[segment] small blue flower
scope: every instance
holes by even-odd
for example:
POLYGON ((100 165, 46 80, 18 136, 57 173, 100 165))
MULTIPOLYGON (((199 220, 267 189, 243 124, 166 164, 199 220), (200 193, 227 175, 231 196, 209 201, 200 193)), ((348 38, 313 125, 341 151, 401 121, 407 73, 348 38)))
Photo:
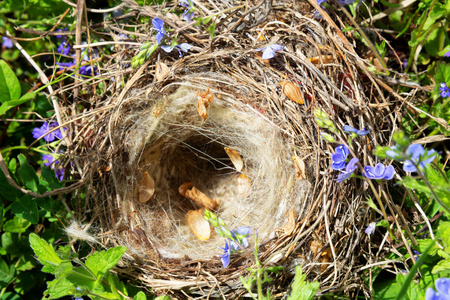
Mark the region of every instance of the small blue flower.
POLYGON ((365 229, 365 233, 370 236, 372 234, 375 232, 377 222, 371 222, 367 228, 365 229))
POLYGON ((450 90, 447 86, 447 84, 442 82, 439 89, 441 93, 440 92, 441 97, 446 98, 450 96, 450 90))
POLYGON ((64 55, 68 55, 71 49, 71 48, 70 44, 66 41, 62 42, 59 46, 58 45, 57 52, 64 55))
POLYGON ((43 137, 46 142, 53 142, 56 138, 61 139, 62 137, 60 130, 57 130, 50 133, 47 133, 53 128, 58 126, 58 123, 56 122, 49 124, 47 122, 43 122, 45 123, 40 127, 38 127, 34 128, 32 132, 33 138, 40 138, 42 135, 43 137))
POLYGON ((277 44, 273 44, 262 48, 256 49, 255 51, 259 52, 264 51, 262 55, 262 59, 270 59, 274 57, 276 51, 280 51, 283 50, 284 47, 281 45, 277 44))
POLYGON ((3 36, 2 37, 2 45, 6 48, 11 48, 13 47, 13 43, 11 39, 7 37, 3 36))
POLYGON ((350 178, 353 173, 357 168, 357 166, 355 165, 359 160, 356 158, 352 158, 349 162, 345 168, 345 169, 335 180, 339 183, 346 180, 346 179, 350 178))
POLYGON ((54 160, 54 157, 52 155, 48 154, 43 154, 42 157, 43 163, 44 161, 44 166, 49 167, 47 166, 54 164, 52 163, 57 164, 60 162, 58 160, 54 160))
POLYGON ((364 136, 368 134, 369 132, 369 130, 366 131, 364 127, 362 130, 359 130, 348 125, 344 125, 343 130, 344 128, 344 132, 349 133, 355 133, 360 136, 364 136))
POLYGON ((418 144, 411 144, 406 151, 406 155, 411 157, 411 160, 406 160, 404 164, 403 169, 405 172, 417 172, 417 169, 414 164, 418 165, 419 161, 420 163, 421 168, 424 168, 435 159, 436 155, 436 154, 435 150, 431 150, 427 151, 427 158, 423 159, 425 152, 425 150, 422 145, 418 144))
POLYGON ((164 28, 164 24, 162 19, 155 17, 152 21, 153 28, 151 28, 157 30, 156 39, 159 45, 161 44, 161 40, 164 36, 164 35, 168 36, 167 35, 164 28))
POLYGON ((188 9, 183 13, 182 18, 184 20, 188 23, 190 23, 192 19, 193 19, 195 15, 193 11, 192 12, 193 8, 190 3, 189 0, 180 0, 180 2, 179 4, 184 7, 188 9))
POLYGON ((178 50, 179 54, 180 58, 181 57, 183 56, 182 52, 188 52, 188 50, 192 48, 192 45, 191 45, 187 43, 183 43, 179 45, 163 46, 160 47, 166 52, 169 53, 175 48, 178 50))
MULTIPOLYGON (((250 235, 252 230, 252 228, 250 227, 242 226, 233 231, 232 229, 231 233, 233 238, 236 239, 236 234, 243 236, 245 236, 242 240, 242 244, 240 245, 244 248, 247 248, 248 246, 249 245, 246 237, 250 235)), ((230 245, 233 251, 234 250, 239 250, 240 246, 239 248, 238 242, 237 244, 235 240, 230 240, 230 245)))
MULTIPOLYGON (((59 39, 67 39, 67 36, 65 35, 57 35, 55 36, 59 39)), ((56 32, 60 32, 67 31, 67 28, 63 28, 65 29, 57 29, 56 32)))
POLYGON ((437 292, 433 289, 431 288, 427 288, 425 296, 425 300, 446 300, 450 299, 450 279, 448 278, 440 278, 435 281, 435 285, 437 292))
POLYGON ((332 159, 332 163, 331 165, 332 169, 336 170, 340 170, 344 168, 345 166, 345 162, 349 153, 349 151, 347 147, 345 145, 341 144, 342 145, 337 146, 334 155, 333 153, 331 157, 332 159))
POLYGON ((445 57, 450 57, 450 51, 449 51, 445 53, 444 56, 445 57))
POLYGON ((55 176, 59 181, 63 181, 64 173, 65 170, 61 167, 60 167, 56 169, 55 172, 55 176))
POLYGON ((221 257, 221 261, 223 265, 224 269, 225 268, 230 264, 230 258, 231 250, 228 244, 227 240, 225 240, 225 246, 224 248, 220 248, 224 250, 224 254, 221 257))
POLYGON ((378 179, 376 180, 382 179, 391 180, 393 177, 395 173, 394 168, 392 165, 385 167, 383 164, 379 163, 375 166, 375 168, 371 166, 365 166, 364 169, 365 173, 364 176, 371 179, 378 179))

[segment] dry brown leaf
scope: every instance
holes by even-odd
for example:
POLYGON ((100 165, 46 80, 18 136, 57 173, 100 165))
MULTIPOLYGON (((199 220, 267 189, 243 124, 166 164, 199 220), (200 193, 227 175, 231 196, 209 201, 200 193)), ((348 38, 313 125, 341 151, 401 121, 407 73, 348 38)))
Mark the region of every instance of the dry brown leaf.
POLYGON ((193 183, 191 182, 185 182, 181 185, 180 186, 178 190, 180 194, 184 197, 189 197, 186 195, 186 191, 193 187, 193 183))
POLYGON ((224 148, 231 161, 238 172, 242 172, 241 171, 243 168, 243 162, 242 158, 239 153, 235 150, 228 147, 226 147, 224 148))
POLYGON ((211 235, 211 231, 210 227, 209 222, 204 219, 203 216, 203 210, 205 209, 200 209, 198 210, 192 210, 188 211, 187 216, 187 222, 190 229, 193 234, 199 239, 203 241, 205 241, 209 239, 211 235))
POLYGON ((295 102, 300 104, 304 104, 304 101, 303 96, 298 86, 288 81, 284 81, 280 82, 280 84, 282 86, 282 90, 285 95, 291 100, 295 102))
POLYGON ((186 196, 195 202, 201 207, 206 208, 210 210, 216 210, 218 209, 220 204, 220 200, 218 199, 212 199, 194 187, 193 187, 185 192, 186 196))
POLYGON ((289 235, 294 231, 295 227, 295 210, 293 209, 292 208, 289 212, 288 219, 286 223, 283 227, 283 229, 286 235, 289 235))
POLYGON ((300 180, 306 179, 306 166, 303 160, 301 159, 297 156, 293 156, 294 165, 297 179, 300 180))
POLYGON ((149 172, 145 172, 142 180, 139 184, 139 202, 141 203, 145 203, 150 200, 153 195, 154 195, 155 189, 155 184, 153 178, 147 173, 149 172))
POLYGON ((165 64, 161 62, 160 62, 156 64, 155 78, 156 76, 157 81, 162 81, 170 72, 170 71, 169 67, 165 64))
POLYGON ((331 55, 320 55, 322 56, 318 56, 310 58, 309 59, 311 63, 315 64, 324 63, 322 64, 331 63, 334 61, 334 57, 331 55))
POLYGON ((237 186, 238 192, 241 196, 245 196, 251 187, 251 182, 249 178, 244 174, 240 174, 237 179, 237 186))
POLYGON ((197 105, 197 109, 200 116, 202 117, 203 121, 205 121, 206 120, 208 116, 206 108, 208 108, 210 103, 213 102, 214 98, 214 95, 209 92, 209 87, 206 92, 203 93, 198 91, 197 94, 198 101, 197 105))

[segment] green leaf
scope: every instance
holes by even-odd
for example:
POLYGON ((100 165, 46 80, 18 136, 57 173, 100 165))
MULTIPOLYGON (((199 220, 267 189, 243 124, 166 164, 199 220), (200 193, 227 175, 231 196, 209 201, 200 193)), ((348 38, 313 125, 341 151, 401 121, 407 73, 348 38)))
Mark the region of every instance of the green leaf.
POLYGON ((18 216, 15 216, 14 218, 5 222, 3 226, 3 231, 8 232, 17 233, 21 233, 26 231, 26 230, 31 224, 30 222, 18 216))
POLYGON ((44 299, 58 299, 64 297, 64 296, 73 295, 76 289, 72 282, 63 277, 64 278, 57 279, 47 282, 47 289, 44 293, 44 295, 49 295, 49 297, 44 299))
POLYGON ((450 269, 450 260, 448 259, 446 260, 442 260, 437 263, 433 268, 432 270, 432 274, 436 274, 440 272, 447 271, 449 271, 450 269))
POLYGON ((315 281, 313 282, 309 282, 305 281, 306 275, 302 274, 302 270, 301 265, 296 265, 296 274, 294 278, 294 282, 292 284, 292 290, 291 295, 286 300, 312 300, 320 286, 319 282, 315 281))
POLYGON ((20 199, 14 202, 11 207, 11 210, 15 215, 25 219, 29 221, 33 224, 37 224, 39 220, 39 216, 38 211, 37 204, 35 199, 28 195, 25 195, 20 199))
POLYGON ((0 102, 5 103, 12 100, 16 100, 20 98, 21 89, 19 81, 14 73, 9 66, 4 60, 0 60, 0 102))
POLYGON ((211 38, 213 38, 215 35, 215 30, 216 24, 214 21, 207 29, 208 32, 211 38))
POLYGON ((51 273, 60 265, 62 261, 57 254, 51 245, 46 242, 46 241, 35 234, 31 233, 29 237, 29 241, 32 248, 39 261, 46 267, 45 272, 51 273))
POLYGON ((0 258, 0 282, 6 283, 7 284, 14 278, 15 270, 14 265, 12 265, 8 266, 8 265, 4 260, 0 258))
POLYGON ((85 262, 86 266, 92 271, 97 278, 97 281, 101 279, 105 273, 115 266, 121 258, 126 251, 127 247, 118 247, 112 248, 106 251, 96 252, 88 257, 85 262))
POLYGON ((29 101, 33 99, 36 94, 37 93, 27 93, 19 99, 13 100, 11 100, 2 104, 0 107, 0 116, 3 115, 10 109, 17 106, 29 101))
POLYGON ((7 179, 5 175, 1 169, 0 170, 0 183, 1 197, 7 199, 5 200, 13 201, 15 200, 17 196, 21 194, 17 189, 13 187, 9 184, 7 179))
POLYGON ((399 282, 402 286, 402 287, 397 297, 397 300, 401 300, 402 299, 407 295, 409 296, 409 299, 418 299, 415 296, 418 286, 413 284, 412 286, 411 283, 413 280, 419 267, 420 266, 421 266, 424 260, 428 255, 428 253, 431 249, 434 244, 435 243, 430 243, 430 244, 425 250, 419 257, 416 261, 415 263, 410 270, 409 275, 405 278, 400 272, 397 276, 397 282, 399 282))
POLYGON ((38 185, 39 181, 35 170, 27 163, 26 158, 23 154, 19 154, 18 157, 21 166, 20 167, 18 171, 18 173, 25 187, 30 190, 34 192, 38 192, 38 185))
MULTIPOLYGON (((147 298, 144 292, 141 291, 137 293, 133 298, 133 300, 147 300, 147 298)), ((154 299, 157 300, 171 300, 169 299, 171 298, 166 295, 163 296, 158 296, 158 297, 154 299), (162 297, 169 297, 167 298, 160 298, 162 297)))

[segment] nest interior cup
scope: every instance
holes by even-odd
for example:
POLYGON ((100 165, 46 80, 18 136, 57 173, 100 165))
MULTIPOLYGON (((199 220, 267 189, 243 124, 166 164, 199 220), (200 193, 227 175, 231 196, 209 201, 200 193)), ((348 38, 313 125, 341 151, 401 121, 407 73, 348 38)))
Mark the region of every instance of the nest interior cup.
MULTIPOLYGON (((154 98, 146 96, 146 90, 134 91, 132 106, 124 105, 125 114, 121 124, 113 134, 121 150, 116 157, 116 167, 121 199, 117 206, 120 217, 119 224, 126 223, 129 227, 129 234, 122 234, 122 244, 127 246, 134 253, 144 258, 154 257, 155 253, 164 258, 210 259, 222 253, 218 246, 223 246, 225 240, 212 230, 210 238, 206 241, 198 239, 189 228, 187 213, 200 208, 195 202, 181 195, 178 190, 181 184, 188 182, 212 199, 219 199, 219 208, 214 212, 225 220, 230 230, 242 226, 248 226, 257 231, 259 240, 263 242, 274 236, 276 230, 286 222, 288 212, 297 207, 300 201, 305 198, 310 187, 308 180, 297 181, 292 160, 293 149, 284 139, 280 128, 257 109, 235 98, 233 94, 210 88, 210 93, 216 97, 207 110, 208 116, 205 122, 197 111, 198 92, 204 92, 211 86, 198 84, 199 80, 186 80, 168 87, 164 96, 154 98), (139 184, 146 171, 154 181, 154 195, 145 203, 139 203, 139 184), (227 147, 237 151, 242 158, 243 168, 239 173, 224 149, 227 147), (142 242, 143 231, 148 241, 142 242), (295 185, 296 194, 292 193, 295 185), (141 236, 136 238, 136 231, 141 236), (302 186, 299 193, 298 185, 302 186)), ((210 77, 209 82, 217 82, 217 78, 210 77)), ((225 78, 229 82, 233 82, 232 78, 225 78)), ((207 78, 205 73, 198 77, 207 78)))

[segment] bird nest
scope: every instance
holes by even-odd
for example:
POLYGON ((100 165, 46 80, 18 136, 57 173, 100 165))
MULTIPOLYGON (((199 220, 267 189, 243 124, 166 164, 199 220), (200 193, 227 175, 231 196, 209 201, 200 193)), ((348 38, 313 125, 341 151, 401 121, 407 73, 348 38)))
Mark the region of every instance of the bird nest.
POLYGON ((335 146, 322 140, 319 128, 314 120, 314 110, 318 108, 327 113, 339 129, 346 123, 358 128, 368 127, 374 134, 354 141, 353 149, 361 154, 385 140, 382 130, 388 124, 377 117, 384 108, 377 101, 385 98, 369 68, 368 59, 362 59, 354 49, 355 41, 342 33, 333 20, 339 20, 337 15, 322 21, 312 18, 315 6, 299 1, 245 3, 245 7, 230 9, 241 4, 230 1, 197 2, 200 13, 205 15, 231 9, 216 16, 215 35, 212 39, 206 31, 208 25, 188 26, 176 12, 182 12, 175 2, 160 6, 140 6, 132 0, 125 0, 123 8, 127 13, 105 25, 104 36, 117 40, 113 32, 136 36, 136 43, 155 42, 150 24, 140 24, 133 17, 162 18, 171 40, 178 33, 178 43, 186 42, 193 46, 183 57, 157 49, 144 64, 133 69, 129 64, 140 49, 123 42, 114 44, 112 54, 104 54, 101 63, 96 63, 97 76, 91 79, 85 78, 69 88, 83 100, 81 113, 77 105, 68 105, 61 110, 65 124, 74 135, 69 150, 71 164, 86 184, 86 199, 83 211, 78 207, 80 221, 95 224, 97 238, 106 247, 121 245, 129 248, 118 271, 156 291, 177 291, 196 296, 209 295, 231 299, 244 293, 239 279, 254 262, 244 253, 233 253, 229 267, 222 267, 220 257, 225 240, 208 227, 206 232, 194 225, 205 206, 212 210, 225 221, 230 229, 248 225, 258 235, 259 259, 265 264, 286 266, 285 272, 277 276, 273 290, 286 289, 297 264, 301 264, 308 279, 320 281, 320 293, 332 291, 355 295, 361 291, 368 294, 361 271, 365 263, 362 233, 371 215, 356 189, 344 183, 337 185, 330 167, 330 154, 335 146), (257 49, 274 43, 284 46, 272 59, 263 59, 257 49), (135 25, 135 32, 126 30, 135 25))

